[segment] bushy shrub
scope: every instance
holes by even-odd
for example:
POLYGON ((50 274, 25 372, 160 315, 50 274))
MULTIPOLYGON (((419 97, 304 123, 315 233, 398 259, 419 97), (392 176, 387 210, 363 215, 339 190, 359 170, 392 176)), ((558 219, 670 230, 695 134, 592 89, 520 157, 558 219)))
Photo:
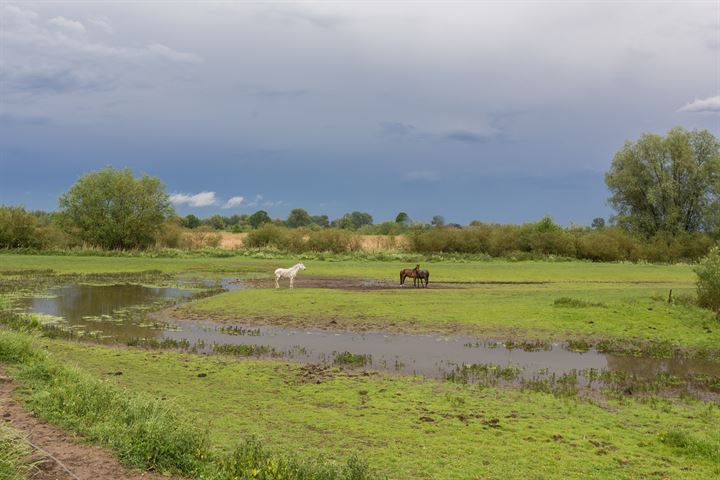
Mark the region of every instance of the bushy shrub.
POLYGON ((284 251, 297 252, 303 251, 304 243, 304 231, 299 229, 288 229, 267 223, 256 229, 250 232, 244 242, 245 246, 251 248, 273 248, 284 251))
POLYGON ((45 246, 39 230, 39 224, 36 218, 22 207, 0 206, 0 248, 42 248, 45 246))
POLYGON ((343 230, 333 229, 323 229, 325 230, 314 231, 309 234, 306 246, 306 250, 317 252, 327 252, 338 253, 359 251, 361 248, 361 241, 359 237, 343 230))
POLYGON ((697 289, 698 301, 700 305, 720 313, 720 245, 717 245, 711 249, 708 255, 695 270, 697 277, 697 289))

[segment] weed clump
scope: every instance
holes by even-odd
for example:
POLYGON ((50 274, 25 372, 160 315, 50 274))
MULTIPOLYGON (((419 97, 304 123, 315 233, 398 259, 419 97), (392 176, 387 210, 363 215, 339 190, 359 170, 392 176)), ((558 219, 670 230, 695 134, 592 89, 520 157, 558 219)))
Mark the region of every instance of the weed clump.
POLYGON ((682 430, 673 429, 668 431, 661 435, 660 439, 662 443, 675 448, 689 456, 704 458, 720 464, 720 432, 713 435, 703 438, 682 430))
POLYGON ((30 455, 30 450, 28 444, 23 441, 18 432, 12 429, 6 424, 0 423, 0 478, 11 480, 25 480, 28 476, 32 466, 24 460, 30 455))
POLYGON ((217 475, 210 478, 224 479, 271 480, 368 480, 380 478, 372 472, 366 463, 354 456, 349 459, 343 466, 337 466, 320 460, 310 461, 302 461, 292 456, 279 457, 270 453, 255 438, 250 438, 243 443, 230 455, 219 463, 217 475))
POLYGON ((356 354, 346 351, 344 352, 335 354, 334 363, 337 365, 346 365, 356 367, 363 367, 367 365, 372 363, 372 356, 368 354, 356 354))
POLYGON ((591 302, 583 300, 570 297, 560 297, 554 300, 554 305, 558 307, 580 308, 599 307, 605 307, 606 305, 601 302, 591 302))
POLYGON ((701 306, 712 310, 716 312, 720 315, 720 245, 714 247, 703 261, 695 270, 697 277, 697 290, 698 302, 701 306))

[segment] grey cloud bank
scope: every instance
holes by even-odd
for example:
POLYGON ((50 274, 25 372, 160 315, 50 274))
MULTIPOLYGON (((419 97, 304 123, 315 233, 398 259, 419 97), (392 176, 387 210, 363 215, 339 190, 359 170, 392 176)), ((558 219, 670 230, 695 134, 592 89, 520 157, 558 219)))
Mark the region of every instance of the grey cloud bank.
POLYGON ((263 206, 273 215, 285 215, 293 206, 337 216, 349 210, 367 210, 380 220, 412 205, 416 219, 442 214, 450 221, 481 219, 524 221, 549 212, 562 222, 585 222, 608 213, 602 176, 621 143, 646 131, 664 133, 675 124, 720 133, 720 96, 717 63, 720 44, 720 7, 716 2, 550 3, 393 3, 385 5, 342 2, 252 3, 27 2, 4 3, 0 8, 0 167, 0 203, 24 203, 30 208, 54 209, 57 196, 85 171, 110 165, 158 175, 176 195, 177 211, 201 213, 247 211, 263 206), (416 200, 419 187, 425 200, 416 200))

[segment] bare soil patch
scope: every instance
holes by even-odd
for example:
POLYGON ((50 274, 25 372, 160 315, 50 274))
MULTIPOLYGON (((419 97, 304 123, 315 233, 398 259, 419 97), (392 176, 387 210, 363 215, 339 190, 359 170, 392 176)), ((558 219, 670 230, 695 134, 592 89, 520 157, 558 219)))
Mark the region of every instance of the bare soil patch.
MULTIPOLYGON (((400 285, 398 281, 393 282, 378 280, 365 279, 354 277, 344 277, 298 276, 295 280, 295 288, 309 288, 340 289, 356 291, 361 290, 391 290, 415 288, 411 279, 407 279, 404 285, 400 285)), ((265 278, 261 279, 238 280, 238 284, 246 288, 275 288, 275 282, 274 278, 265 278)), ((434 283, 431 281, 427 288, 463 288, 457 284, 451 286, 439 283, 434 283)), ((288 288, 290 282, 286 279, 280 279, 280 288, 288 288)))
POLYGON ((0 419, 5 422, 9 422, 12 427, 20 432, 30 443, 43 451, 33 448, 34 452, 27 461, 36 465, 35 472, 29 477, 33 480, 95 480, 102 479, 125 480, 171 480, 179 477, 169 477, 149 472, 133 471, 124 466, 110 453, 98 447, 83 443, 80 438, 73 436, 34 416, 17 403, 12 397, 17 385, 4 376, 4 372, 0 366, 0 419), (72 474, 67 472, 60 464, 61 462, 72 474), (48 454, 58 460, 52 459, 48 454))

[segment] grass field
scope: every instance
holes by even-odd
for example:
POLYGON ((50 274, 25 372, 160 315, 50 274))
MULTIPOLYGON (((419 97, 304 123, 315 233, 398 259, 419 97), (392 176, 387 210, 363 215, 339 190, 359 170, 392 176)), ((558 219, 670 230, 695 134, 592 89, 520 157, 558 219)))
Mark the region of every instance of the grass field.
POLYGON ((656 399, 591 402, 543 393, 460 385, 417 378, 380 375, 352 376, 340 373, 329 374, 319 383, 303 381, 301 365, 285 362, 230 359, 164 352, 148 352, 53 342, 47 345, 55 356, 101 378, 110 378, 122 386, 175 402, 182 410, 197 415, 209 424, 212 443, 218 449, 230 449, 244 436, 254 434, 278 451, 314 455, 319 452, 339 460, 355 452, 395 479, 427 478, 450 479, 483 478, 551 479, 573 478, 711 478, 720 473, 720 438, 715 427, 720 421, 720 406, 710 403, 656 399), (689 435, 694 445, 706 446, 708 450, 674 446, 665 439, 669 436, 689 435), (108 377, 108 373, 122 371, 122 375, 108 377))
MULTIPOLYGON (((554 478, 713 478, 720 475, 720 405, 715 401, 653 394, 637 398, 596 393, 589 398, 504 387, 459 384, 416 377, 344 371, 331 367, 312 370, 298 363, 276 360, 240 360, 236 358, 106 347, 41 338, 39 346, 64 365, 75 366, 95 378, 162 402, 209 426, 211 449, 229 453, 240 441, 254 435, 274 452, 310 458, 320 455, 343 463, 353 452, 391 479, 554 478)), ((421 264, 432 272, 430 288, 426 289, 250 288, 204 298, 178 308, 172 315, 239 323, 259 321, 285 325, 316 325, 350 330, 427 331, 466 333, 503 340, 611 340, 632 345, 647 342, 660 348, 634 351, 637 355, 672 354, 672 345, 694 352, 720 352, 720 325, 711 313, 693 306, 694 275, 689 265, 598 264, 583 262, 512 262, 495 260, 471 262, 446 261, 421 264), (676 302, 667 304, 668 291, 672 289, 676 302)), ((161 258, 1 255, 0 272, 9 280, 15 275, 43 277, 45 269, 60 274, 116 273, 155 270, 181 276, 263 279, 265 285, 275 267, 292 265, 296 259, 204 258, 161 258)), ((309 261, 297 284, 313 278, 352 283, 350 277, 397 284, 397 272, 408 263, 372 261, 309 261)), ((43 391, 32 393, 42 400, 43 391)))

